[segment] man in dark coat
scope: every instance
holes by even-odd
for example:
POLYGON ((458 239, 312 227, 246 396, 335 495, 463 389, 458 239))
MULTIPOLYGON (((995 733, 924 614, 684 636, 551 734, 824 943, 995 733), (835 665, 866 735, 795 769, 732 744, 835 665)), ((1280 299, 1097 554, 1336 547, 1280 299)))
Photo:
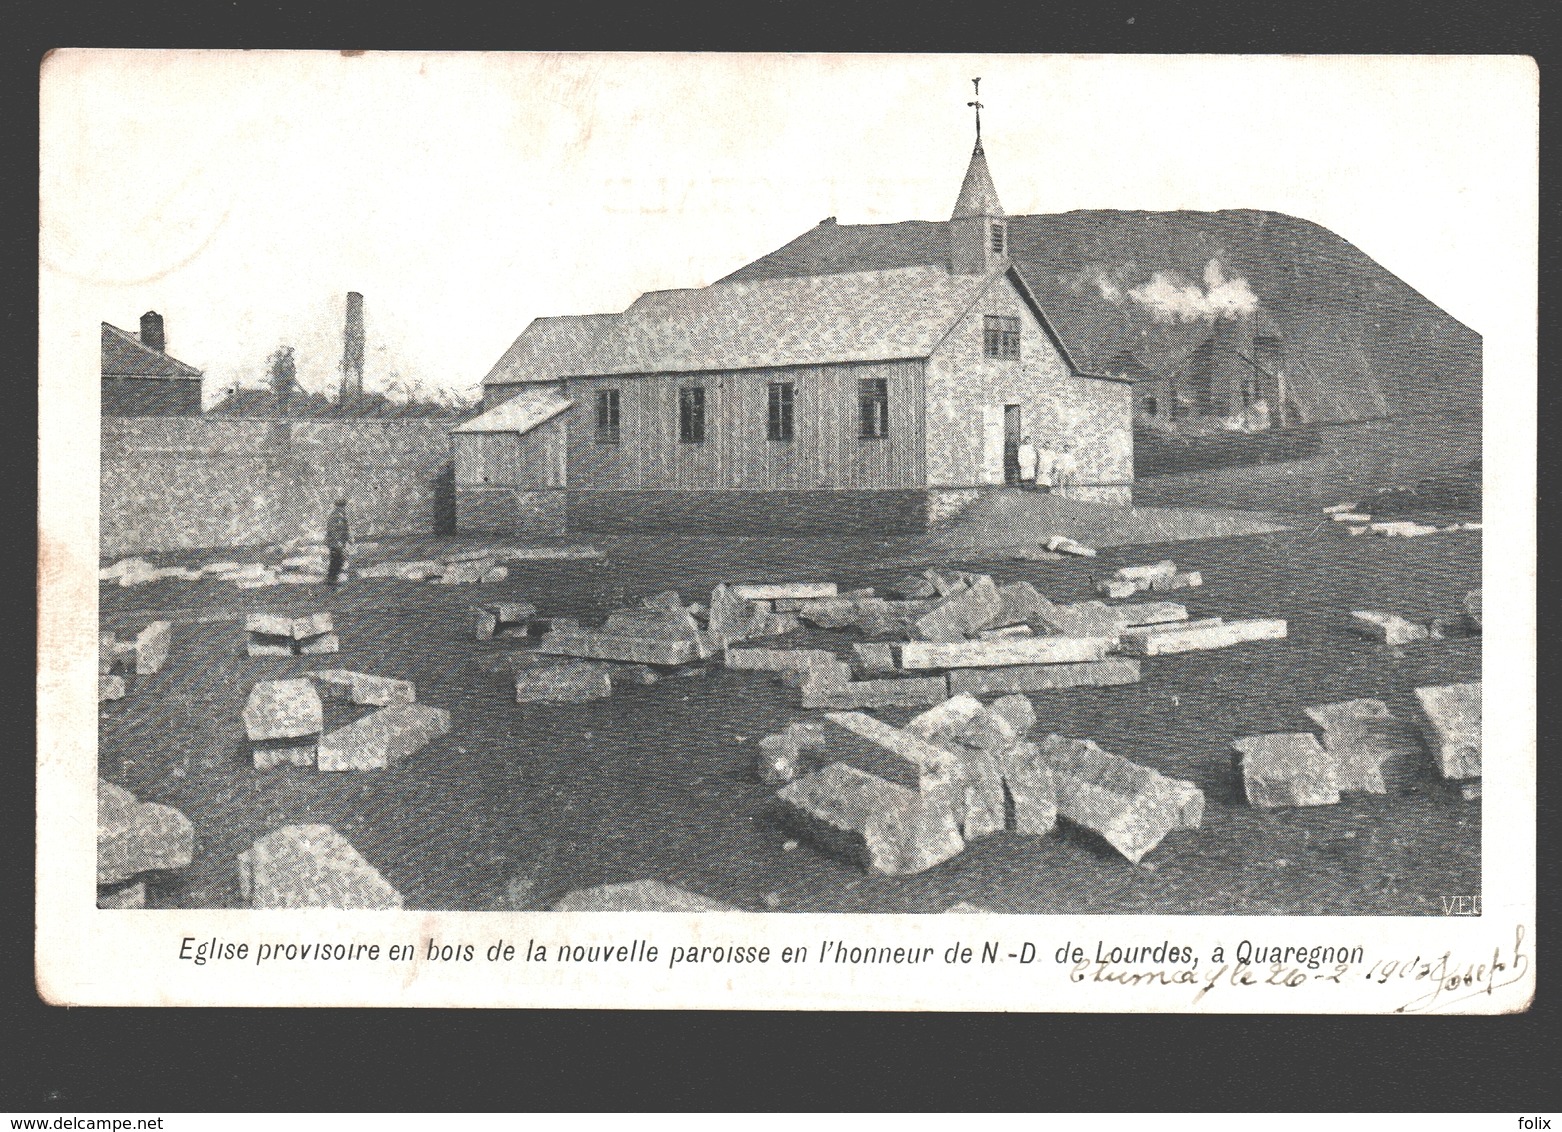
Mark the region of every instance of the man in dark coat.
POLYGON ((337 499, 326 523, 326 540, 329 556, 329 562, 326 582, 333 587, 339 585, 341 572, 344 566, 346 548, 350 540, 350 533, 346 510, 347 499, 337 499))

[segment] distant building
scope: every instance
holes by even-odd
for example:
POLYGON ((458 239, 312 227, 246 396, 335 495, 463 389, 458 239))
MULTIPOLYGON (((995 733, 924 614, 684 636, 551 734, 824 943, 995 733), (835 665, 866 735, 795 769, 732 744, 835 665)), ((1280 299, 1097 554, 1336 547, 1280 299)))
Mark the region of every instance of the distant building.
POLYGON ((200 416, 202 407, 202 371, 167 355, 163 316, 150 310, 140 318, 140 336, 120 329, 106 322, 101 323, 101 414, 108 416, 200 416))
MULTIPOLYGON (((932 262, 882 265, 846 250, 824 271, 725 280, 702 288, 647 293, 621 313, 536 319, 484 378, 486 413, 452 430, 460 530, 522 532, 626 528, 791 533, 918 528, 1017 478, 1015 450, 1026 434, 1047 445, 1072 444, 1079 472, 1074 497, 1128 503, 1132 479, 1132 382, 1085 371, 1074 360, 1009 255, 1008 225, 978 136, 941 250, 932 262)), ((836 230, 833 216, 818 231, 836 230)))

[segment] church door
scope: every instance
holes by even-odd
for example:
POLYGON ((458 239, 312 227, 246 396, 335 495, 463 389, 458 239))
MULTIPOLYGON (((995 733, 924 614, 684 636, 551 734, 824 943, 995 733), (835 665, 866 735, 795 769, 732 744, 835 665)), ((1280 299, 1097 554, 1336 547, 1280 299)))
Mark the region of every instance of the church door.
POLYGON ((1012 485, 1019 483, 1018 450, 1021 439, 1021 407, 1017 405, 1004 405, 1003 478, 1005 484, 1012 485))

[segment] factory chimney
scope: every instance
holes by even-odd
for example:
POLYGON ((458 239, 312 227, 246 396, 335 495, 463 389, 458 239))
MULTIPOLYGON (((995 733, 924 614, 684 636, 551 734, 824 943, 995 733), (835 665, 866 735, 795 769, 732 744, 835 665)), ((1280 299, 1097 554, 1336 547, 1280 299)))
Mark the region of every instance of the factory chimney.
POLYGON ((141 316, 139 339, 142 345, 159 353, 166 353, 166 346, 163 317, 155 311, 148 311, 141 316))
POLYGON ((363 314, 363 294, 351 290, 346 297, 346 310, 344 334, 344 353, 340 364, 341 376, 339 400, 344 403, 362 395, 365 338, 363 314))

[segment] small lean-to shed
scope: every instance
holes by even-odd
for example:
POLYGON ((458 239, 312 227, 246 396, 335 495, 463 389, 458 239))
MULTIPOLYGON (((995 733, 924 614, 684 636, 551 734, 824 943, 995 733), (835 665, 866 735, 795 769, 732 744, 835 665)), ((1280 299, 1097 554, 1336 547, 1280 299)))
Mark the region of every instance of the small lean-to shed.
POLYGON ((457 508, 466 529, 503 531, 525 529, 544 533, 563 530, 565 512, 563 494, 567 479, 567 410, 574 404, 555 386, 531 386, 452 430, 451 437, 457 508))

